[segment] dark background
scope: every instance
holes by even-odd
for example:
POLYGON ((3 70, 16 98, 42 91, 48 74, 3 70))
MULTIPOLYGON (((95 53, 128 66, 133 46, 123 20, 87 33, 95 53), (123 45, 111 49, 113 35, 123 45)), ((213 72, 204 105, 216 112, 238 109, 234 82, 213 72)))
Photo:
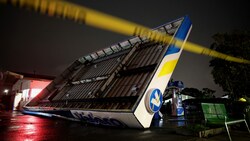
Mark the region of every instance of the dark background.
MULTIPOLYGON (((40 14, 36 12, 7 5, 0 5, 0 69, 5 70, 39 74, 56 76, 60 74, 67 66, 80 57, 90 53, 107 47, 117 42, 123 41, 129 37, 110 32, 65 20, 40 14)), ((192 0, 156 0, 152 1, 138 0, 125 0, 121 1, 113 0, 69 0, 72 2, 106 13, 152 28, 153 28, 186 15, 188 15, 193 23, 193 27, 188 39, 189 41, 208 47, 213 43, 212 35, 219 33, 230 32, 236 30, 244 30, 249 29, 250 17, 249 7, 247 1, 209 0, 204 1, 192 0)), ((219 86, 214 84, 209 65, 209 61, 211 57, 195 54, 184 51, 183 52, 172 76, 174 80, 179 80, 183 81, 186 87, 194 87, 200 89, 205 88, 209 88, 217 91, 215 95, 220 96, 224 94, 219 86)))

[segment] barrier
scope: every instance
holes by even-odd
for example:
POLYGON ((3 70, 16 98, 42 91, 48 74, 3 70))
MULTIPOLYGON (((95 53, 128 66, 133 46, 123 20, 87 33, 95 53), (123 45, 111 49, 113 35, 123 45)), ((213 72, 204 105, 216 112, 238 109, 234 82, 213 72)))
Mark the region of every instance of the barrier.
MULTIPOLYGON (((21 7, 26 7, 31 8, 37 11, 39 10, 43 14, 47 14, 50 16, 55 16, 64 18, 95 27, 107 30, 126 35, 130 35, 136 36, 145 37, 152 41, 167 44, 175 44, 175 46, 180 48, 184 41, 177 38, 172 38, 172 37, 150 29, 144 26, 131 22, 115 17, 81 6, 68 2, 61 0, 0 0, 1 3, 7 3, 9 2, 14 5, 18 5, 21 7)), ((250 61, 240 58, 235 57, 209 49, 197 44, 189 42, 186 42, 185 45, 184 50, 194 53, 198 54, 207 55, 212 57, 219 58, 225 60, 239 63, 243 63, 250 64, 250 61)))

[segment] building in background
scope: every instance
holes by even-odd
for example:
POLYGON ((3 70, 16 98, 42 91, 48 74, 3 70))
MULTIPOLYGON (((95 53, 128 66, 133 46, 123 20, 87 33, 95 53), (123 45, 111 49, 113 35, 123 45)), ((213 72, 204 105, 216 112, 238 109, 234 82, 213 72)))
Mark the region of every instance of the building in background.
POLYGON ((50 76, 32 74, 22 73, 16 73, 8 71, 4 72, 1 72, 0 79, 1 77, 0 89, 1 93, 0 96, 0 100, 1 110, 21 110, 24 105, 28 102, 34 97, 43 89, 49 84, 54 77, 50 76))
POLYGON ((7 71, 0 71, 0 110, 12 110, 13 105, 15 97, 15 92, 12 91, 12 88, 15 83, 19 80, 23 78, 23 76, 19 74, 13 72, 7 71))

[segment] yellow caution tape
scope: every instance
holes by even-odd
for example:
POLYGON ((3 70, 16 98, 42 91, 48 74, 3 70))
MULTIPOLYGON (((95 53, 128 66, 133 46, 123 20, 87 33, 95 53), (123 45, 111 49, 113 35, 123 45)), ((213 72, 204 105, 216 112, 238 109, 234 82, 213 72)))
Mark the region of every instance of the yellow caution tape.
MULTIPOLYGON (((151 29, 138 24, 127 21, 116 17, 99 12, 85 7, 74 4, 61 0, 0 0, 0 2, 5 3, 9 2, 14 5, 19 5, 20 7, 24 7, 32 8, 37 11, 40 10, 41 13, 46 14, 50 16, 58 16, 64 18, 73 20, 77 22, 107 30, 122 34, 131 36, 131 35, 135 36, 146 37, 152 41, 168 44, 174 44, 180 48, 184 41, 178 39, 174 39, 170 36, 156 31, 152 31, 151 29)), ((222 59, 229 61, 240 63, 245 63, 250 64, 249 60, 238 58, 221 53, 204 47, 200 45, 189 42, 185 42, 184 50, 199 54, 201 54, 222 59)))

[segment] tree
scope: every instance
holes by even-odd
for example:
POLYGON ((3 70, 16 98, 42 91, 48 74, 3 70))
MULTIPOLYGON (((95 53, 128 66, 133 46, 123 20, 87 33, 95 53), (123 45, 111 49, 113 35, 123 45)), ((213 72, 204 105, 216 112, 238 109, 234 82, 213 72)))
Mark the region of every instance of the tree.
POLYGON ((191 96, 202 99, 210 98, 214 98, 215 96, 214 97, 215 90, 214 90, 207 88, 203 88, 201 92, 199 89, 193 88, 186 88, 181 91, 182 94, 191 96))
POLYGON ((199 90, 195 88, 184 88, 181 92, 181 94, 187 95, 198 98, 201 97, 202 97, 202 92, 199 90))
POLYGON ((207 88, 203 88, 202 90, 202 94, 204 98, 215 98, 214 93, 217 91, 207 88))
MULTIPOLYGON (((233 99, 237 99, 242 96, 250 96, 250 65, 248 64, 244 64, 227 61, 221 59, 213 58, 210 62, 210 67, 212 67, 212 73, 214 80, 215 83, 222 87, 225 92, 233 99)), ((214 42, 211 46, 211 49, 233 56, 250 60, 250 32, 248 31, 234 31, 236 32, 228 33, 220 33, 216 34, 213 36, 214 42)))

